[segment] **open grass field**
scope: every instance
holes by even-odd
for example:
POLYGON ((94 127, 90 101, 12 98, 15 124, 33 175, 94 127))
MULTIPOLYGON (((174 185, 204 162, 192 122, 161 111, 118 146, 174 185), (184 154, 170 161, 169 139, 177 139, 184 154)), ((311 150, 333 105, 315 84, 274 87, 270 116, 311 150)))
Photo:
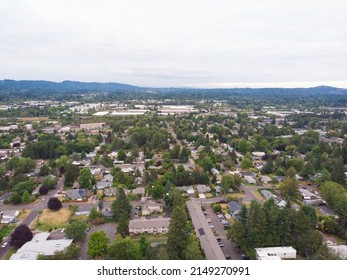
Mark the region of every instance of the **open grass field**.
POLYGON ((63 208, 58 211, 52 211, 48 209, 43 210, 43 211, 39 216, 35 224, 35 230, 36 228, 43 231, 44 231, 57 228, 63 228, 67 226, 70 219, 72 215, 72 213, 69 209, 63 208))

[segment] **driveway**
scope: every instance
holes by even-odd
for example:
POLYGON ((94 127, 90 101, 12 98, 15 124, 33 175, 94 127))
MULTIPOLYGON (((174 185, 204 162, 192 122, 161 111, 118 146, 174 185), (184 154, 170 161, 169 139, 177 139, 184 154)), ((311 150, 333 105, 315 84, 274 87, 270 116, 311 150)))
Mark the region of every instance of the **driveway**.
POLYGON ((106 223, 108 224, 98 225, 92 226, 89 232, 87 232, 87 235, 83 243, 81 244, 80 259, 85 260, 90 260, 91 258, 87 253, 88 248, 88 244, 89 238, 91 233, 98 231, 102 231, 105 232, 106 236, 110 239, 110 243, 112 243, 112 242, 115 238, 117 230, 117 225, 113 223, 106 223))

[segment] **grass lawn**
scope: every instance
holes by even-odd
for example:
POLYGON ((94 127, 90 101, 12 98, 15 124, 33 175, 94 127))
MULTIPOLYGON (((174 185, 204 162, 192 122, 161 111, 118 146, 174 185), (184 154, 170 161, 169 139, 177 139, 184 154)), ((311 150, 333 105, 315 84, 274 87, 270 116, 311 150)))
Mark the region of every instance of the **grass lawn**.
POLYGON ((58 211, 52 211, 48 209, 43 210, 43 211, 39 216, 36 222, 35 224, 34 222, 34 227, 42 231, 48 231, 52 229, 59 228, 63 228, 67 226, 68 222, 72 215, 72 213, 69 209, 65 208, 63 208, 58 211))
POLYGON ((12 255, 17 252, 17 249, 15 248, 11 248, 4 257, 5 260, 9 260, 12 255))
MULTIPOLYGON (((147 241, 151 243, 165 243, 167 240, 167 234, 159 235, 161 234, 149 234, 147 235, 142 235, 144 236, 145 236, 147 241)), ((141 235, 134 235, 129 237, 133 240, 139 240, 141 236, 141 235)))
POLYGON ((206 193, 205 196, 207 198, 213 198, 214 196, 210 193, 206 193))
POLYGON ((32 212, 31 210, 23 209, 22 209, 19 214, 18 219, 23 220, 28 217, 31 212, 32 212))
POLYGON ((14 225, 10 224, 11 225, 6 225, 0 226, 0 240, 2 236, 2 238, 3 238, 7 236, 11 233, 14 228, 14 225))
POLYGON ((244 196, 243 194, 239 193, 235 193, 231 194, 228 194, 227 197, 229 200, 242 200, 244 196))

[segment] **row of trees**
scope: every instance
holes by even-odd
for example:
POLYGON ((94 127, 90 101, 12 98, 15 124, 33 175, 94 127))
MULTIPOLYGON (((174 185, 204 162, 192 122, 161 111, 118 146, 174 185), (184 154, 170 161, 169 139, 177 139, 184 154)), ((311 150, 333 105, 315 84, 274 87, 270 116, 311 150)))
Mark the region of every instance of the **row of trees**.
POLYGON ((298 253, 310 259, 335 259, 336 257, 323 243, 322 236, 316 228, 318 220, 315 209, 309 206, 302 206, 299 211, 287 207, 283 208, 278 207, 272 198, 262 205, 253 200, 248 210, 244 205, 241 209, 238 222, 237 220, 228 232, 228 238, 234 241, 245 252, 252 258, 255 259, 255 248, 260 247, 285 246, 292 246, 297 249, 298 253))

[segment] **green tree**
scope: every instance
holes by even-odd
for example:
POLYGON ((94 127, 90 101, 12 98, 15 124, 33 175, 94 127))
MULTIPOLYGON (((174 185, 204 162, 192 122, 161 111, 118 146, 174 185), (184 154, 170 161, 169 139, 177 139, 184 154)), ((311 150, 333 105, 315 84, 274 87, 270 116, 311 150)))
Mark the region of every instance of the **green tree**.
POLYGON ((233 175, 224 175, 222 176, 221 185, 221 189, 223 193, 225 196, 229 193, 229 189, 234 187, 235 184, 234 177, 233 175))
POLYGON ((340 158, 336 158, 332 159, 331 166, 331 180, 335 182, 344 186, 346 185, 346 177, 344 171, 344 165, 342 157, 338 157, 340 158))
POLYGON ((47 187, 49 189, 54 189, 56 187, 57 183, 57 179, 51 176, 47 176, 42 180, 41 185, 47 187))
POLYGON ((286 203, 290 203, 294 201, 300 197, 300 193, 298 187, 298 183, 296 179, 291 177, 286 177, 282 183, 280 184, 279 189, 281 194, 285 199, 288 202, 286 203))
POLYGON ((84 240, 86 236, 87 225, 85 222, 76 220, 69 224, 66 229, 66 237, 75 241, 79 242, 84 240))
POLYGON ((141 256, 140 247, 138 243, 134 241, 129 238, 123 238, 119 237, 115 239, 115 240, 110 246, 108 250, 108 255, 110 259, 115 260, 138 260, 142 258, 141 256))
POLYGON ((20 204, 21 202, 21 196, 17 193, 19 192, 13 191, 11 196, 9 200, 10 200, 11 203, 16 204, 20 204))
POLYGON ((185 250, 184 255, 184 259, 187 260, 202 260, 203 258, 200 248, 199 243, 195 235, 190 235, 189 237, 188 244, 185 250))
POLYGON ((188 244, 188 238, 190 234, 190 231, 187 219, 187 215, 183 208, 176 206, 173 210, 171 214, 167 243, 167 252, 170 259, 184 259, 184 253, 188 244))
POLYGON ((125 161, 126 157, 126 154, 124 150, 122 149, 121 149, 118 151, 117 160, 121 161, 125 161))
POLYGON ((302 178, 308 179, 309 177, 314 175, 315 174, 315 170, 313 166, 310 162, 306 162, 308 163, 305 163, 304 167, 301 173, 301 175, 304 177, 302 178))
POLYGON ((40 169, 40 176, 46 176, 50 174, 50 168, 45 164, 44 163, 40 169))
POLYGON ((270 174, 274 171, 274 167, 273 160, 270 158, 269 158, 264 166, 262 167, 261 172, 263 174, 270 174))
POLYGON ((31 202, 31 197, 29 193, 27 192, 29 191, 25 191, 22 196, 21 198, 21 202, 25 204, 27 204, 31 202))
POLYGON ((116 196, 116 200, 112 203, 111 208, 113 215, 114 218, 117 223, 120 218, 125 218, 129 220, 130 218, 130 213, 132 208, 129 201, 128 197, 127 197, 123 188, 119 187, 117 190, 116 196))
POLYGON ((252 159, 248 158, 249 157, 244 157, 241 162, 241 168, 244 169, 249 169, 253 167, 253 163, 252 159))
POLYGON ((79 167, 71 164, 69 164, 66 166, 65 179, 65 185, 69 187, 72 187, 76 179, 78 178, 80 171, 79 167))
POLYGON ((93 188, 93 185, 92 174, 89 168, 84 168, 80 171, 79 178, 79 183, 80 187, 85 189, 89 189, 89 190, 93 188))
POLYGON ((91 232, 88 244, 88 248, 87 253, 95 259, 101 259, 106 255, 108 251, 108 247, 109 239, 103 231, 97 231, 92 233, 91 232))

